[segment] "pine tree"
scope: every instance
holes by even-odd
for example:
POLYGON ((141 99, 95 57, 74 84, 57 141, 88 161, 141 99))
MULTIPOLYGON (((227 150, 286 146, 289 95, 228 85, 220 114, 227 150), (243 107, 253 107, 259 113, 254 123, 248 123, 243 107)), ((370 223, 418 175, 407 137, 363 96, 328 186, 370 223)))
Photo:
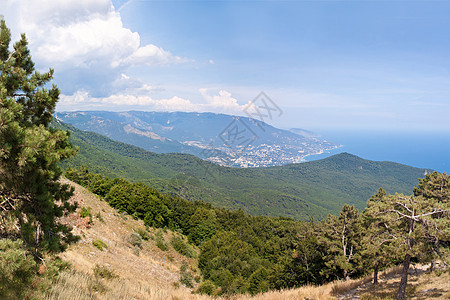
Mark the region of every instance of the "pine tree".
POLYGON ((345 204, 339 216, 339 217, 329 215, 322 228, 323 233, 320 237, 321 243, 326 250, 327 254, 324 258, 325 264, 328 268, 322 271, 325 272, 332 272, 328 275, 334 275, 338 278, 343 278, 347 280, 358 271, 358 265, 360 262, 360 247, 362 230, 360 217, 357 209, 352 206, 345 204))
POLYGON ((36 274, 36 264, 32 257, 23 247, 23 242, 20 240, 12 241, 8 239, 0 239, 0 299, 29 299, 26 295, 27 290, 32 283, 33 275, 36 274))
POLYGON ((411 258, 415 257, 419 260, 426 261, 430 259, 432 252, 432 246, 435 240, 443 236, 443 232, 448 232, 448 216, 450 209, 448 200, 440 201, 439 198, 427 198, 421 195, 417 192, 418 196, 406 196, 402 194, 390 195, 383 195, 374 201, 369 201, 367 212, 378 231, 376 240, 380 241, 384 239, 388 243, 395 243, 397 249, 396 253, 404 257, 400 284, 396 297, 398 299, 404 299, 408 276, 408 271, 410 266, 411 258))
POLYGON ((61 246, 72 237, 67 227, 57 222, 57 218, 75 209, 67 200, 72 192, 69 186, 59 182, 61 171, 57 165, 60 160, 73 156, 76 151, 68 141, 68 133, 50 128, 50 124, 60 92, 54 84, 49 90, 47 86, 53 77, 53 70, 42 74, 36 71, 29 51, 26 36, 22 34, 21 39, 10 49, 11 34, 4 21, 1 21, 0 42, 0 220, 1 232, 4 237, 10 237, 14 235, 21 237, 27 247, 37 255, 43 250, 57 251, 61 250, 61 246), (17 232, 12 232, 8 229, 7 225, 12 223, 17 232))
MULTIPOLYGON (((450 174, 434 172, 431 174, 427 174, 425 178, 419 179, 418 187, 414 187, 414 195, 417 197, 421 196, 426 199, 427 208, 429 211, 440 208, 445 210, 449 208, 450 204, 450 174)), ((432 261, 431 270, 434 266, 435 258, 439 257, 445 266, 447 260, 444 256, 445 253, 441 250, 448 250, 448 246, 450 242, 450 212, 446 212, 436 213, 432 215, 432 226, 437 222, 440 226, 439 230, 435 230, 434 232, 428 232, 426 237, 429 245, 431 248, 432 261)))
POLYGON ((377 193, 370 198, 367 203, 367 207, 362 214, 363 224, 365 231, 362 241, 362 253, 364 264, 368 266, 368 269, 373 269, 373 283, 378 284, 378 271, 383 268, 400 260, 397 250, 399 246, 399 239, 389 231, 385 230, 383 222, 379 222, 378 219, 379 207, 384 200, 385 202, 386 193, 384 189, 380 188, 377 193))

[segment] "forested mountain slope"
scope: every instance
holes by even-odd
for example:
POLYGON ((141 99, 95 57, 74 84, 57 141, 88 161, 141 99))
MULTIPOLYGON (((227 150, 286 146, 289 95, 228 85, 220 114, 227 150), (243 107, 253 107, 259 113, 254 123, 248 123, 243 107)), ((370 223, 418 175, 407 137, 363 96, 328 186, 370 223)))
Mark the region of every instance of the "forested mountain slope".
POLYGON ((87 165, 92 172, 99 172, 108 176, 119 176, 137 182, 143 182, 164 192, 171 192, 192 200, 201 200, 209 202, 217 206, 236 209, 240 208, 254 215, 284 216, 304 220, 310 217, 322 218, 329 213, 338 213, 345 202, 360 209, 364 208, 367 200, 381 187, 392 193, 400 192, 409 194, 419 178, 423 177, 425 170, 390 162, 378 162, 366 160, 347 153, 343 153, 318 161, 276 167, 243 169, 222 167, 187 154, 158 154, 130 145, 114 141, 108 138, 92 132, 85 132, 58 121, 55 126, 71 131, 71 142, 80 148, 77 156, 65 162, 65 166, 74 166, 87 165))

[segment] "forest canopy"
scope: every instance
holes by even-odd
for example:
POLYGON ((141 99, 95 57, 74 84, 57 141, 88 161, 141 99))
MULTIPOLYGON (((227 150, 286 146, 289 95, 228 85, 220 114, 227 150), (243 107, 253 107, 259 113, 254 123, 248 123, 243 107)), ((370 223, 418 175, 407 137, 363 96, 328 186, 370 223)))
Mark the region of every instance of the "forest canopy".
MULTIPOLYGON (((382 188, 368 200, 367 208, 361 212, 349 205, 344 205, 339 216, 329 215, 325 220, 303 222, 281 217, 252 216, 241 211, 217 208, 200 201, 192 202, 179 197, 161 193, 140 183, 131 183, 122 179, 112 179, 102 175, 90 173, 86 166, 77 169, 67 168, 66 177, 86 187, 93 192, 101 196, 112 206, 137 218, 142 218, 147 226, 164 227, 184 234, 192 245, 200 247, 199 267, 209 287, 213 286, 217 293, 224 294, 249 293, 254 294, 272 289, 298 287, 305 284, 321 284, 338 279, 356 278, 372 271, 375 279, 378 272, 390 266, 404 263, 407 272, 411 260, 425 262, 440 260, 447 264, 450 238, 449 225, 449 203, 450 179, 448 175, 435 172, 420 180, 412 196, 405 196, 401 194, 388 195, 382 188), (411 231, 411 221, 415 230, 411 231)), ((399 290, 399 299, 404 298, 405 291, 402 284, 399 290)), ((407 277, 401 281, 406 286, 407 277)))

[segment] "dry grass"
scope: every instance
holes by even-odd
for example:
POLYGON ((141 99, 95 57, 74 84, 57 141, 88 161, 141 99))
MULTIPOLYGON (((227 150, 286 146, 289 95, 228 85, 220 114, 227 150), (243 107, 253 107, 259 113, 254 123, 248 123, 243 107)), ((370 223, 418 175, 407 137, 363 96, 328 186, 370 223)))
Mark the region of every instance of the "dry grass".
POLYGON ((336 281, 332 283, 331 294, 336 296, 345 294, 359 287, 360 286, 372 281, 373 277, 371 276, 365 276, 365 277, 358 279, 349 280, 345 281, 344 280, 336 281))
MULTIPOLYGON (((343 280, 335 281, 332 286, 331 295, 337 296, 344 299, 353 295, 356 294, 357 290, 371 283, 373 279, 373 275, 368 275, 364 277, 359 279, 354 279, 346 281, 343 280)), ((389 268, 379 274, 379 281, 383 281, 399 274, 402 270, 402 266, 396 266, 389 268)))
POLYGON ((158 287, 151 282, 144 284, 137 284, 131 281, 122 279, 117 279, 105 280, 99 279, 90 274, 76 271, 67 271, 61 273, 59 277, 53 283, 52 289, 45 299, 52 300, 71 300, 75 299, 79 300, 102 299, 152 299, 156 300, 177 299, 195 299, 201 300, 210 298, 206 296, 193 295, 184 288, 174 288, 170 286, 164 287, 158 287))
MULTIPOLYGON (((443 272, 438 270, 432 273, 425 273, 426 265, 418 268, 417 272, 413 270, 410 271, 406 293, 408 299, 450 299, 450 271, 443 272)), ((399 272, 400 274, 401 266, 396 269, 390 271, 384 279, 382 279, 378 285, 369 284, 361 286, 354 294, 362 299, 372 300, 383 299, 394 299, 399 285, 400 279, 399 272)))
MULTIPOLYGON (((79 202, 79 207, 90 207, 93 217, 93 222, 92 226, 87 226, 76 217, 72 216, 62 220, 74 226, 74 233, 81 237, 80 241, 60 255, 63 260, 70 262, 77 274, 71 274, 80 280, 85 277, 79 274, 93 274, 93 270, 96 265, 105 266, 118 275, 120 279, 132 285, 151 287, 167 287, 179 281, 179 272, 182 261, 186 260, 196 275, 200 274, 194 259, 189 259, 181 255, 174 250, 163 251, 158 248, 154 240, 143 241, 142 248, 137 251, 134 246, 129 243, 129 236, 138 229, 145 228, 143 222, 118 213, 105 202, 82 187, 69 181, 65 181, 75 187, 75 192, 71 201, 79 202), (98 249, 91 243, 96 240, 100 240, 106 244, 108 248, 98 249), (102 222, 96 218, 97 214, 101 214, 102 222)), ((172 233, 169 231, 163 234, 164 239, 169 243, 172 233)), ((155 230, 150 229, 149 236, 155 235, 155 230)), ((181 286, 180 290, 191 291, 181 286)))
POLYGON ((261 294, 254 296, 245 295, 237 297, 236 296, 236 300, 277 300, 281 299, 290 300, 303 300, 310 299, 319 300, 332 299, 336 299, 331 293, 334 283, 330 283, 325 285, 319 286, 314 286, 310 285, 299 288, 287 290, 277 291, 271 291, 261 294))
POLYGON ((245 295, 226 297, 218 297, 212 298, 208 296, 193 294, 184 288, 176 288, 170 285, 162 287, 157 286, 150 282, 146 284, 136 284, 127 280, 119 279, 103 280, 96 278, 90 274, 71 270, 62 272, 58 278, 54 281, 52 289, 45 299, 50 300, 66 300, 77 299, 81 300, 100 299, 141 299, 164 300, 168 299, 177 300, 226 300, 276 300, 283 299, 290 300, 313 299, 317 300, 336 299, 330 295, 333 284, 329 284, 322 286, 307 286, 295 289, 279 291, 272 291, 255 296, 245 295))

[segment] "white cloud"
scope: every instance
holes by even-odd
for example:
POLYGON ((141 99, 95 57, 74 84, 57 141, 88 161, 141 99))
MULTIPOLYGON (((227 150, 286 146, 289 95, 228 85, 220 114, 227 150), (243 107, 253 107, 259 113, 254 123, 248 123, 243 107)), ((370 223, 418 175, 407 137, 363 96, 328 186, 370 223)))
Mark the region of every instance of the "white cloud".
POLYGON ((208 93, 208 89, 203 88, 198 90, 205 100, 206 99, 208 103, 203 105, 204 109, 209 109, 212 111, 219 111, 232 114, 241 114, 246 105, 239 105, 237 99, 233 98, 230 92, 224 90, 220 90, 217 95, 211 95, 208 93))
POLYGON ((58 104, 60 110, 76 110, 79 108, 78 104, 83 103, 81 104, 110 109, 116 107, 122 108, 132 106, 147 110, 178 111, 196 111, 197 105, 193 104, 191 101, 175 96, 168 99, 155 99, 150 96, 139 96, 128 94, 117 94, 106 97, 91 97, 88 92, 81 90, 71 95, 62 95, 58 104))
MULTIPOLYGON (((55 81, 62 90, 61 98, 57 110, 102 109, 132 109, 175 111, 209 111, 234 114, 242 114, 242 109, 246 106, 240 106, 236 98, 232 97, 230 92, 223 90, 200 89, 198 94, 190 95, 196 99, 203 99, 203 103, 195 103, 181 95, 169 95, 163 89, 128 75, 135 66, 154 66, 169 65, 192 62, 192 60, 175 55, 163 48, 153 44, 142 44, 139 33, 135 32, 124 26, 119 12, 112 4, 111 0, 0 0, 5 8, 5 18, 13 33, 13 40, 17 40, 20 32, 25 32, 30 43, 31 52, 38 68, 55 67, 55 81)), ((212 58, 209 63, 214 64, 212 58)))
POLYGON ((124 26, 120 14, 113 6, 111 0, 0 0, 5 11, 5 18, 8 26, 13 30, 13 42, 19 38, 19 33, 25 32, 29 41, 31 52, 38 68, 55 68, 59 86, 67 93, 73 93, 81 88, 106 96, 112 88, 111 84, 126 70, 137 65, 156 66, 177 64, 192 61, 185 58, 177 56, 162 48, 152 44, 142 44, 140 35, 124 26))
POLYGON ((8 6, 7 22, 11 20, 14 31, 26 33, 33 49, 33 56, 40 62, 47 64, 58 64, 82 67, 89 67, 99 62, 108 63, 113 68, 129 64, 144 64, 148 65, 180 63, 188 60, 174 55, 169 52, 153 44, 141 45, 140 35, 123 26, 120 13, 116 11, 110 0, 74 0, 70 1, 48 0, 7 0, 8 6))
POLYGON ((139 79, 131 77, 123 73, 122 73, 119 78, 114 81, 111 85, 111 94, 115 94, 119 93, 122 94, 126 94, 140 96, 152 94, 163 91, 163 89, 157 87, 151 86, 139 79))
POLYGON ((174 56, 169 52, 165 50, 154 45, 150 44, 139 48, 127 57, 121 60, 114 62, 114 66, 125 65, 145 65, 149 66, 156 65, 164 65, 174 63, 182 63, 190 61, 190 60, 176 56, 174 56))
POLYGON ((119 93, 105 97, 94 97, 84 90, 80 90, 71 95, 62 95, 58 104, 58 111, 69 110, 80 110, 81 104, 102 109, 114 110, 130 108, 131 107, 146 110, 168 111, 213 112, 235 114, 243 114, 243 109, 245 105, 239 105, 236 99, 232 97, 230 92, 222 90, 215 95, 208 94, 208 89, 200 89, 199 92, 207 102, 199 103, 194 103, 188 99, 175 96, 169 98, 157 99, 149 95, 137 95, 129 93, 119 93))
POLYGON ((86 102, 89 98, 89 94, 87 91, 83 90, 80 90, 78 91, 72 95, 62 95, 60 98, 60 103, 62 103, 64 105, 74 105, 86 102))

